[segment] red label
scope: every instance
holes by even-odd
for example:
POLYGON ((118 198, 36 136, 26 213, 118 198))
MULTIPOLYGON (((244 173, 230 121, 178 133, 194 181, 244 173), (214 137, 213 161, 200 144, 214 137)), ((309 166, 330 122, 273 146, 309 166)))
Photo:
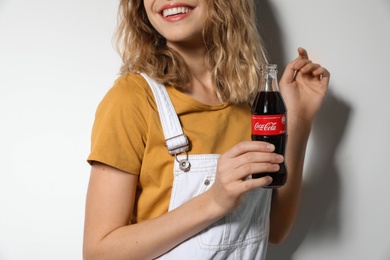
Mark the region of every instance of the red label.
POLYGON ((285 134, 286 132, 286 114, 277 114, 273 115, 252 115, 252 134, 257 135, 276 135, 285 134))

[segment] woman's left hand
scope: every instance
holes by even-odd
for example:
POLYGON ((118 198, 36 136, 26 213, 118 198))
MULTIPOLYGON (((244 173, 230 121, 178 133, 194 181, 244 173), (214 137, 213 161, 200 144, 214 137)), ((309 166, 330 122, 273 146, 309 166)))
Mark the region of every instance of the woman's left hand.
POLYGON ((311 123, 320 107, 327 91, 329 82, 330 74, 327 69, 318 64, 311 62, 305 49, 299 47, 298 52, 299 56, 295 60, 288 64, 282 76, 279 84, 281 93, 286 104, 288 113, 290 118, 293 117, 302 121, 305 122, 311 123))

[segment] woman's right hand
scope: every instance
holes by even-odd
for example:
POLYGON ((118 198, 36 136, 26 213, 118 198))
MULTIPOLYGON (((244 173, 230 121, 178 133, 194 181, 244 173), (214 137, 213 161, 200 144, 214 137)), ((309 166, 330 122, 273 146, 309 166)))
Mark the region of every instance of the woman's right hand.
POLYGON ((274 153, 275 147, 271 144, 259 141, 245 141, 239 143, 223 154, 219 157, 215 182, 208 191, 212 199, 224 214, 226 214, 234 210, 239 205, 241 197, 247 192, 251 190, 269 185, 273 181, 269 175, 261 178, 255 179, 248 178, 249 175, 264 172, 275 172, 279 170, 279 164, 284 161, 284 156, 274 153))

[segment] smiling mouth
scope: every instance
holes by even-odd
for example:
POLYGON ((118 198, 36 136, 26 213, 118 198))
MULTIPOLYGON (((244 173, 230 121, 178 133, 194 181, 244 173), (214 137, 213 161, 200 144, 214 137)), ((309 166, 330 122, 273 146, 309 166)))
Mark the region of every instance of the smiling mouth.
POLYGON ((163 17, 175 16, 176 15, 185 14, 191 11, 191 9, 187 7, 173 7, 175 8, 164 9, 162 13, 163 17))

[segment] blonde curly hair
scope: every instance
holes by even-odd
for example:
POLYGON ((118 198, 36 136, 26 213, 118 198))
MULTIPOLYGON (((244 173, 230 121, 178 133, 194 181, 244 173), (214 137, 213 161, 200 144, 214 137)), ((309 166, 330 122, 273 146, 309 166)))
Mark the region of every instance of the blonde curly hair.
MULTIPOLYGON (((256 26, 256 20, 253 0, 236 0, 232 1, 222 0, 206 0, 210 11, 203 33, 203 39, 207 50, 206 59, 207 65, 212 73, 212 81, 220 102, 235 103, 247 102, 253 99, 260 86, 260 66, 267 63, 264 47, 256 26)), ((183 59, 178 53, 167 46, 166 41, 153 27, 149 21, 144 7, 143 0, 121 0, 118 13, 118 27, 116 32, 117 48, 121 55, 123 63, 120 74, 143 72, 161 83, 173 86, 178 89, 184 90, 189 80, 187 69, 183 59)))

